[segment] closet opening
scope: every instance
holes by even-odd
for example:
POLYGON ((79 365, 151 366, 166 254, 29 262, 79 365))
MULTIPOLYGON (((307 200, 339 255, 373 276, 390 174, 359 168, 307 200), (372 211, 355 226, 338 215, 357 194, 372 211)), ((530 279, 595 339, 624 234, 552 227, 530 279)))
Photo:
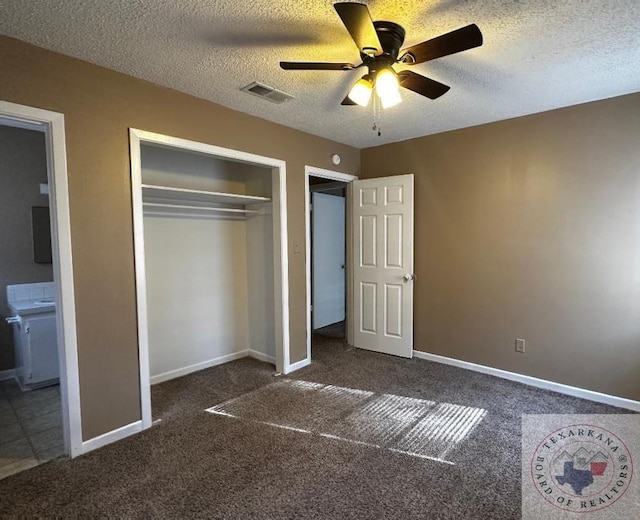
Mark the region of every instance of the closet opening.
POLYGON ((131 129, 131 142, 133 207, 143 428, 149 427, 156 417, 151 407, 150 386, 240 358, 249 356, 273 365, 274 372, 287 373, 289 368, 287 259, 286 255, 285 164, 281 161, 215 146, 131 129))
POLYGON ((331 355, 332 349, 342 348, 349 343, 348 335, 351 312, 350 270, 349 217, 348 194, 351 181, 357 178, 351 175, 308 167, 306 172, 307 230, 306 238, 307 254, 307 265, 308 325, 307 346, 309 359, 324 355, 331 355))

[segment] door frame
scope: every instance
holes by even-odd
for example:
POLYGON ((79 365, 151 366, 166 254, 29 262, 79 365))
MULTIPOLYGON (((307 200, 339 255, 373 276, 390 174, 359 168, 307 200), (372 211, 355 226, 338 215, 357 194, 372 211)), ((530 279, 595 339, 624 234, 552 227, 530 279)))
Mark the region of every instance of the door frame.
POLYGON ((65 455, 73 458, 83 453, 79 373, 74 285, 68 180, 64 115, 60 113, 0 100, 0 116, 6 125, 42 131, 45 135, 47 163, 47 177, 50 191, 49 202, 51 219, 53 270, 57 292, 56 313, 56 329, 58 345, 63 436, 65 455))
POLYGON ((351 182, 359 179, 356 175, 306 165, 304 178, 305 196, 305 242, 306 296, 306 359, 302 360, 302 367, 311 363, 311 344, 312 334, 311 301, 312 297, 311 290, 311 223, 310 212, 311 202, 309 177, 311 176, 323 178, 329 180, 345 182, 347 188, 345 196, 346 254, 346 280, 345 284, 346 292, 346 324, 347 340, 350 344, 354 341, 351 323, 353 312, 352 275, 350 267, 352 250, 351 237, 351 206, 350 202, 351 182))
POLYGON ((149 428, 152 424, 150 371, 149 362, 149 340, 147 316, 146 274, 144 240, 144 224, 142 188, 141 144, 159 144, 177 150, 194 151, 215 157, 271 168, 272 187, 274 272, 276 363, 276 372, 286 374, 295 369, 290 362, 289 299, 287 212, 286 181, 286 165, 285 161, 209 144, 137 129, 130 128, 131 186, 134 238, 134 253, 136 281, 136 303, 137 307, 141 408, 143 429, 149 428))

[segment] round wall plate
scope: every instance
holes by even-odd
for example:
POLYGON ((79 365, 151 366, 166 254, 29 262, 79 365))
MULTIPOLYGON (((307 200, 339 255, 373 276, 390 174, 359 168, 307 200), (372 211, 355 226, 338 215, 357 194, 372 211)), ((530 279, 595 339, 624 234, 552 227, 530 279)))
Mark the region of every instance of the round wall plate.
POLYGON ((333 154, 331 158, 332 161, 334 165, 339 165, 341 161, 341 159, 339 155, 337 154, 333 154))

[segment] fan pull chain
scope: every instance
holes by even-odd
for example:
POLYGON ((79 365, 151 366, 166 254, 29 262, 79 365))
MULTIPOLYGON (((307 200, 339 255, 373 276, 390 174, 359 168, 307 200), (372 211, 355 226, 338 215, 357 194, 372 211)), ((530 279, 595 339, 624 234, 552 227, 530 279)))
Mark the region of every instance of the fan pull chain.
POLYGON ((376 131, 379 138, 382 134, 381 131, 381 114, 380 101, 378 100, 378 96, 374 94, 373 98, 373 106, 372 104, 373 112, 373 120, 374 118, 372 129, 375 133, 376 131))

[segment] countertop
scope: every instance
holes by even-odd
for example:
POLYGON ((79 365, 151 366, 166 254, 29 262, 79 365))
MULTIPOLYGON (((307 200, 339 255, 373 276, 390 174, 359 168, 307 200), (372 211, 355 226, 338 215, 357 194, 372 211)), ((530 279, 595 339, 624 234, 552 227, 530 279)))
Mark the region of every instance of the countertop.
POLYGON ((14 314, 23 316, 41 313, 46 313, 55 312, 56 308, 56 303, 54 298, 45 298, 44 299, 17 301, 8 302, 8 305, 10 309, 14 314))

